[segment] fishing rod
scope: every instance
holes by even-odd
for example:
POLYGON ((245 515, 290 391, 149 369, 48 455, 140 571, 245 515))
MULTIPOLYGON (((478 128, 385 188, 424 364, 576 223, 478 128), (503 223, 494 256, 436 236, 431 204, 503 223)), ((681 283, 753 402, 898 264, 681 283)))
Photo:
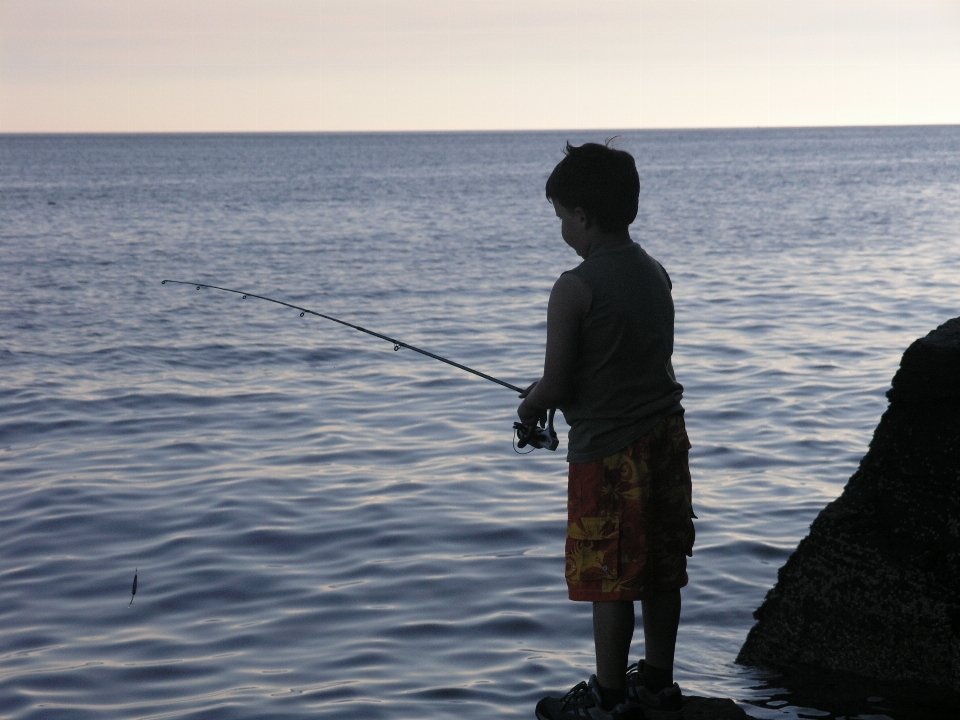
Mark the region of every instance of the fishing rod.
MULTIPOLYGON (((160 284, 178 284, 195 286, 197 290, 207 288, 241 295, 241 300, 249 297, 263 300, 300 311, 300 318, 309 314, 329 320, 392 343, 394 351, 405 348, 452 366, 519 393, 523 393, 523 389, 487 374, 399 340, 331 316, 283 301, 244 291, 201 283, 164 279, 160 284)), ((531 449, 540 448, 555 450, 558 446, 558 438, 553 426, 555 408, 548 411, 548 423, 546 427, 528 426, 518 422, 514 423, 517 447, 522 448, 530 444, 531 449)))

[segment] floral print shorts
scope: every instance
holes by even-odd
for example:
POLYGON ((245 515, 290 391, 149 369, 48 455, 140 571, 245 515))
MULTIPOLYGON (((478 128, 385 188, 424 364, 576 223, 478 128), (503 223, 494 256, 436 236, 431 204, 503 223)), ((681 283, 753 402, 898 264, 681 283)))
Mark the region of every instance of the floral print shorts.
POLYGON ((568 479, 568 524, 565 573, 571 600, 583 601, 642 600, 654 592, 681 588, 687 584, 686 557, 691 555, 695 537, 691 499, 691 479, 688 464, 689 443, 682 412, 666 417, 644 436, 619 452, 596 462, 570 464, 568 479))

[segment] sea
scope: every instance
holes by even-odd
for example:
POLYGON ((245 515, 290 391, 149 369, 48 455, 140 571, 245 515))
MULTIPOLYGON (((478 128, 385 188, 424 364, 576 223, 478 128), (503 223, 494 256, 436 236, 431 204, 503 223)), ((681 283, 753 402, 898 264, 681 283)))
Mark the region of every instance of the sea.
MULTIPOLYGON (((732 698, 755 718, 835 717, 835 707, 798 704, 769 672, 734 664, 758 607, 817 513, 840 494, 868 447, 902 353, 911 342, 960 312, 960 126, 918 127, 470 133, 53 135, 0 135, 0 719, 109 720, 116 718, 412 720, 530 718, 539 697, 563 692, 595 671, 590 604, 568 601, 564 579, 567 426, 557 414, 560 449, 518 454, 513 439, 517 392, 376 337, 252 294, 315 311, 402 341, 521 387, 540 377, 548 295, 556 277, 580 261, 563 242, 543 184, 568 142, 611 141, 636 157, 643 190, 631 236, 669 270, 676 309, 675 365, 689 429, 697 531, 678 640, 676 678, 686 694, 732 698)), ((898 717, 880 696, 864 699, 859 719, 898 717)), ((643 657, 642 628, 638 627, 630 660, 643 657)))

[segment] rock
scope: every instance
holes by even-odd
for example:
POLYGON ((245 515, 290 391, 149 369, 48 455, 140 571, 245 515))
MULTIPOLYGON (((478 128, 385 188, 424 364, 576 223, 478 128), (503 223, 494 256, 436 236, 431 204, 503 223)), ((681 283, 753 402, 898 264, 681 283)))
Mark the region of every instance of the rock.
POLYGON ((925 404, 960 401, 960 318, 954 318, 911 345, 903 355, 900 368, 894 376, 891 390, 886 393, 891 402, 901 402, 925 404))
POLYGON ((742 720, 748 717, 744 710, 739 707, 733 700, 727 699, 711 698, 695 696, 685 696, 682 708, 683 720, 742 720))
POLYGON ((813 667, 796 666, 774 676, 767 676, 760 686, 754 686, 751 690, 769 693, 769 697, 747 701, 747 705, 775 711, 759 713, 760 717, 802 718, 806 717, 843 718, 914 720, 958 720, 957 695, 949 691, 927 686, 921 687, 915 682, 901 683, 871 679, 835 670, 827 671, 813 667))
POLYGON ((875 680, 938 687, 960 700, 960 318, 954 318, 909 346, 887 394, 891 403, 878 424, 867 454, 839 498, 827 506, 811 525, 810 533, 778 573, 778 581, 754 615, 756 619, 736 662, 782 671, 802 667, 844 672, 875 680))

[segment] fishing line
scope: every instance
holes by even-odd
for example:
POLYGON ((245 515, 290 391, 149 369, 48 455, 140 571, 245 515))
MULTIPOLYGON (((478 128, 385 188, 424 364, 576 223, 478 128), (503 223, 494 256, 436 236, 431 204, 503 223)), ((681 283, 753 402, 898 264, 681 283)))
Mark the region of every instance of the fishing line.
MULTIPOLYGON (((437 360, 521 394, 523 389, 492 376, 410 344, 341 319, 290 303, 245 291, 196 282, 162 279, 161 284, 167 283, 194 286, 198 290, 205 288, 241 295, 241 299, 255 298, 300 311, 300 318, 308 314, 329 320, 380 339, 392 343, 394 351, 406 348, 427 357, 437 360)), ((529 445, 530 449, 527 454, 538 448, 554 450, 558 447, 558 438, 553 426, 555 409, 549 409, 547 427, 526 426, 518 422, 514 423, 514 448, 516 452, 529 445)), ((135 572, 129 605, 132 605, 137 589, 137 569, 135 572)))
MULTIPOLYGON (((135 574, 133 579, 130 602, 128 604, 128 608, 132 606, 137 591, 138 583, 138 567, 135 567, 135 574)), ((138 517, 138 545, 142 545, 142 517, 138 517)))

